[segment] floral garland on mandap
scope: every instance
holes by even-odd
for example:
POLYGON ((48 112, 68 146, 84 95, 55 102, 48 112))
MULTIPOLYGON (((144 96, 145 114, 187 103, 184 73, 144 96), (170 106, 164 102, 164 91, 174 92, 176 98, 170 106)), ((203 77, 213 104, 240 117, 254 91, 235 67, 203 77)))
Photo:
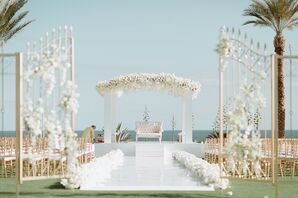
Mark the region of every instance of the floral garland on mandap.
POLYGON ((218 164, 210 164, 206 161, 202 159, 197 157, 194 155, 184 151, 177 151, 172 154, 173 158, 174 159, 184 166, 196 177, 203 183, 213 187, 216 188, 224 189, 228 188, 229 184, 229 180, 220 178, 220 170, 218 164))
POLYGON ((125 76, 121 76, 113 79, 109 81, 98 81, 96 88, 100 95, 104 95, 108 92, 112 92, 121 93, 124 91, 143 89, 154 90, 162 90, 167 91, 171 94, 177 96, 181 96, 187 94, 188 92, 192 93, 192 98, 196 98, 201 88, 201 84, 190 79, 180 78, 182 77, 177 77, 173 74, 164 73, 158 74, 140 73, 142 74, 130 74, 125 76))

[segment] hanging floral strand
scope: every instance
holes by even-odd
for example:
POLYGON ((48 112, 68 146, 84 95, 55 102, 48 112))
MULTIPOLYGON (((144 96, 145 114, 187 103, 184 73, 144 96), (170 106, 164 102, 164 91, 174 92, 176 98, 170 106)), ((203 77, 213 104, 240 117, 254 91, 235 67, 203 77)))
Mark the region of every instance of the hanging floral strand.
POLYGON ((77 87, 72 81, 68 81, 66 84, 65 90, 63 92, 62 97, 60 101, 59 106, 64 110, 65 114, 65 120, 64 124, 65 134, 65 145, 67 160, 67 178, 61 180, 61 184, 65 186, 65 188, 72 189, 79 188, 80 186, 80 168, 79 163, 77 159, 77 149, 78 151, 76 139, 77 135, 72 127, 71 122, 71 118, 73 113, 75 113, 76 114, 79 107, 78 101, 77 99, 79 95, 76 92, 77 87))

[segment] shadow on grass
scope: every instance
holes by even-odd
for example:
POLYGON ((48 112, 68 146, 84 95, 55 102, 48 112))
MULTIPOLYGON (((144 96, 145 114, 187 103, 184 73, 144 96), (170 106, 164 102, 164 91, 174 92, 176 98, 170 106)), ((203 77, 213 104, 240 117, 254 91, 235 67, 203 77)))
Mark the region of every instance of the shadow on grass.
POLYGON ((20 194, 27 196, 25 195, 39 196, 51 194, 52 196, 63 197, 114 197, 140 197, 140 198, 144 197, 151 198, 149 197, 156 198, 154 197, 165 198, 217 198, 222 197, 220 198, 226 197, 228 196, 221 195, 223 196, 209 195, 203 194, 196 192, 174 192, 176 191, 163 192, 155 191, 157 192, 151 191, 146 191, 142 192, 136 191, 124 191, 126 192, 118 191, 112 191, 114 192, 106 191, 84 191, 76 190, 72 191, 70 190, 66 190, 63 185, 59 182, 56 182, 51 185, 47 187, 46 188, 46 189, 55 190, 64 190, 63 192, 61 191, 57 192, 53 191, 53 192, 49 191, 48 193, 40 192, 29 193, 25 192, 24 192, 20 194))
POLYGON ((65 189, 65 188, 60 182, 56 182, 51 185, 45 188, 48 189, 65 189))
MULTIPOLYGON (((142 193, 140 192, 129 192, 131 193, 126 192, 122 194, 120 192, 110 193, 106 193, 102 192, 104 193, 100 193, 92 195, 90 196, 94 196, 113 197, 140 197, 140 198, 144 197, 151 198, 149 197, 155 198, 153 197, 166 198, 213 198, 226 197, 224 196, 217 196, 202 194, 196 193, 190 194, 192 193, 184 193, 178 192, 180 193, 174 192, 163 193, 153 192, 142 193)), ((83 193, 82 196, 84 196, 83 193)))
MULTIPOLYGON (((79 198, 88 197, 99 197, 116 198, 121 197, 140 198, 144 197, 145 198, 227 198, 227 196, 221 195, 223 196, 209 195, 203 194, 195 192, 194 193, 188 192, 182 193, 184 192, 166 192, 168 193, 160 192, 116 192, 118 191, 112 192, 105 192, 85 191, 83 192, 75 190, 75 191, 66 190, 62 192, 53 192, 49 191, 45 192, 21 192, 20 194, 22 198, 22 196, 29 197, 81 197, 79 198)), ((15 192, 1 192, 1 196, 0 197, 13 197, 15 196, 15 192)))
MULTIPOLYGON (((127 192, 122 194, 122 193, 117 192, 113 193, 82 193, 72 192, 74 193, 66 194, 50 194, 54 197, 81 197, 79 198, 88 197, 99 197, 116 198, 120 197, 139 198, 184 198, 223 198, 227 196, 217 196, 202 194, 186 194, 181 193, 177 194, 176 192, 168 193, 141 193, 135 192, 127 193, 127 192)), ((31 195, 30 193, 27 195, 31 195)))

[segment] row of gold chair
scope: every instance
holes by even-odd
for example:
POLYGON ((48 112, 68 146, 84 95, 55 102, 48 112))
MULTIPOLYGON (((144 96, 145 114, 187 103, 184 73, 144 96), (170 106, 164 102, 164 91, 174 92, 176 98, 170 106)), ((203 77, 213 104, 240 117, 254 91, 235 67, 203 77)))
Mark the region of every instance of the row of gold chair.
MULTIPOLYGON (((66 175, 67 166, 67 162, 66 155, 67 151, 64 149, 56 149, 50 150, 49 143, 47 138, 36 138, 35 142, 32 146, 31 138, 23 138, 22 157, 23 173, 23 177, 53 176, 62 175, 66 175)), ((0 177, 4 178, 11 177, 15 177, 16 173, 16 157, 15 153, 16 145, 16 141, 15 137, 0 137, 0 177)), ((80 164, 86 163, 92 160, 95 156, 94 149, 94 145, 90 139, 77 138, 77 159, 80 164)))
MULTIPOLYGON (((298 139, 278 139, 278 172, 280 176, 285 177, 290 176, 295 177, 293 176, 298 176, 298 139)), ((262 157, 258 160, 261 167, 261 172, 262 178, 267 178, 271 177, 272 173, 271 174, 272 168, 272 139, 262 139, 262 157)), ((210 163, 219 163, 219 151, 220 139, 216 138, 205 139, 205 152, 204 159, 210 163)), ((235 173, 230 173, 226 171, 227 173, 237 177, 243 177, 242 173, 243 167, 243 162, 235 162, 235 173)), ((248 173, 247 177, 253 178, 257 175, 254 171, 254 162, 251 160, 247 160, 248 166, 248 173)), ((227 159, 223 157, 223 162, 225 170, 227 170, 228 162, 227 164, 227 159)), ((223 151, 227 141, 228 140, 224 139, 223 144, 223 151)))

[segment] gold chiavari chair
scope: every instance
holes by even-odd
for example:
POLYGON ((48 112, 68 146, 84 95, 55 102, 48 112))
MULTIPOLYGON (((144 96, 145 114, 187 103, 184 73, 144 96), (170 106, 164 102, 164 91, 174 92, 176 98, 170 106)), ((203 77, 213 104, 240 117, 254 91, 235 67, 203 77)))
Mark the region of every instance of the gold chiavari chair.
POLYGON ((262 140, 262 156, 263 154, 261 161, 261 166, 262 170, 264 173, 264 177, 267 178, 271 177, 272 163, 272 154, 271 139, 267 139, 267 138, 262 140))
POLYGON ((41 176, 43 172, 44 161, 44 157, 43 142, 42 138, 36 138, 35 143, 34 145, 31 144, 31 140, 29 139, 27 140, 26 145, 23 156, 23 175, 24 177, 29 176, 33 177, 37 176, 41 176))
POLYGON ((293 176, 297 176, 298 174, 298 141, 297 139, 293 139, 292 142, 292 151, 291 149, 293 160, 292 175, 293 176))
POLYGON ((82 163, 86 163, 91 161, 95 156, 94 149, 94 144, 91 142, 94 140, 87 138, 81 138, 81 144, 79 153, 81 153, 82 157, 82 163))
POLYGON ((209 152, 208 154, 209 146, 209 139, 206 139, 204 143, 204 161, 205 159, 208 163, 209 161, 209 152))
POLYGON ((279 159, 278 160, 279 168, 279 172, 282 177, 287 176, 291 176, 293 172, 293 169, 295 164, 295 160, 292 149, 294 145, 293 144, 293 140, 291 139, 279 139, 278 142, 278 155, 279 159))
POLYGON ((65 175, 66 163, 66 157, 64 151, 65 150, 60 150, 56 149, 56 150, 51 151, 48 156, 49 164, 49 175, 65 175))
POLYGON ((15 176, 16 170, 16 165, 15 146, 15 138, 9 137, 2 137, 0 143, 0 162, 1 172, 1 176, 6 178, 9 177, 15 176))
POLYGON ((204 160, 205 160, 210 163, 215 163, 215 158, 217 158, 213 155, 215 155, 214 149, 216 149, 216 143, 214 138, 208 138, 207 140, 206 138, 205 145, 205 152, 204 157, 205 155, 204 160))
POLYGON ((77 139, 78 149, 78 159, 80 163, 81 164, 85 163, 85 146, 86 142, 85 144, 86 139, 84 138, 79 138, 77 139))

